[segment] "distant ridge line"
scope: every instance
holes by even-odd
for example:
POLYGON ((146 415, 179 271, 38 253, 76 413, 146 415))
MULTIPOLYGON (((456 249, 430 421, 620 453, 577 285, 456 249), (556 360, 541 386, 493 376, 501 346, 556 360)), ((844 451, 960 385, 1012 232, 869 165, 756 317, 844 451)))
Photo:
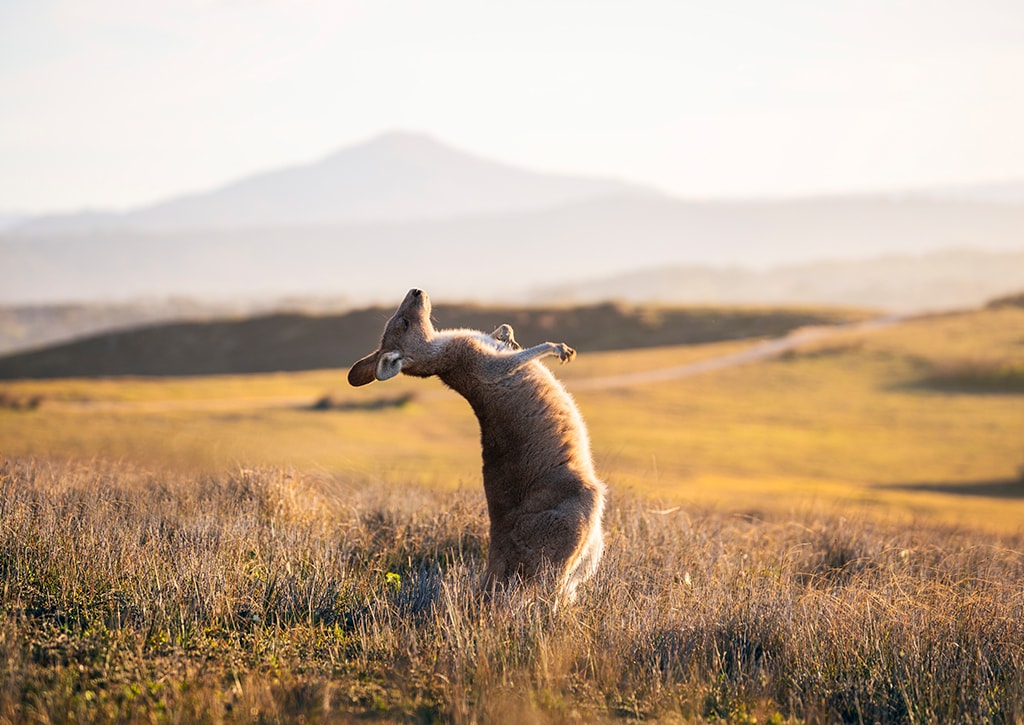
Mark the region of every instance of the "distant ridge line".
MULTIPOLYGON (((320 316, 281 314, 238 320, 168 324, 108 334, 0 358, 0 379, 127 376, 180 376, 261 373, 347 367, 379 341, 381 323, 391 314, 391 308, 371 307, 340 315, 320 316)), ((521 341, 565 340, 581 351, 614 350, 779 336, 797 328, 861 319, 864 314, 845 310, 756 309, 724 309, 665 307, 634 307, 607 303, 582 307, 502 307, 435 305, 433 316, 440 328, 465 327, 490 330, 505 322, 512 325, 521 341)))

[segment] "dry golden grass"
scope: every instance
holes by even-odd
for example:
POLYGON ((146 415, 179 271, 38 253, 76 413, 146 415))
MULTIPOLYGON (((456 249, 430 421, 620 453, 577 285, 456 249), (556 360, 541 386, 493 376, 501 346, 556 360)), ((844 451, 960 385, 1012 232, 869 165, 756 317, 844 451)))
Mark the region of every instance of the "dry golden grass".
MULTIPOLYGON (((513 593, 487 602, 473 591, 487 546, 476 423, 464 401, 429 381, 401 380, 363 390, 346 389, 340 371, 224 378, 26 382, 0 385, 8 399, 43 396, 36 410, 0 409, 0 722, 258 722, 379 720, 413 722, 598 722, 637 718, 693 722, 1024 722, 1024 497, 1018 469, 1024 459, 1024 404, 1012 381, 973 387, 934 374, 970 360, 974 376, 1024 361, 1024 311, 1009 309, 914 321, 888 330, 815 343, 781 358, 667 383, 578 391, 577 398, 591 428, 596 457, 612 493, 607 519, 608 556, 576 605, 552 610, 544 601, 513 593), (311 411, 308 407, 327 392, 342 409, 311 411), (407 393, 415 396, 406 406, 366 405, 407 393)), ((556 372, 569 383, 639 369, 657 369, 737 350, 743 343, 585 356, 556 372)))
POLYGON ((1018 481, 1024 457, 1024 402, 1015 386, 970 390, 935 379, 933 370, 960 358, 1024 362, 1024 313, 1018 309, 995 315, 988 312, 914 321, 878 332, 819 343, 776 360, 666 384, 616 391, 582 392, 577 396, 590 424, 599 460, 622 484, 668 496, 718 503, 735 510, 798 506, 809 499, 860 504, 895 515, 937 517, 953 522, 1019 529, 1024 521, 1024 485, 1018 481), (993 499, 991 484, 1002 484, 1003 497, 993 499), (979 496, 970 496, 971 484, 978 484, 979 496))
POLYGON ((0 722, 137 721, 144 722, 347 721, 355 717, 409 722, 597 722, 639 718, 694 722, 1020 722, 1024 715, 1024 540, 932 527, 893 527, 819 508, 781 519, 732 516, 709 510, 658 509, 650 500, 614 494, 607 518, 608 554, 596 579, 584 587, 579 604, 553 608, 518 591, 484 601, 473 588, 484 561, 486 514, 477 492, 440 492, 270 470, 241 470, 213 477, 144 472, 125 465, 76 466, 10 460, 0 463, 0 608, 0 722))
MULTIPOLYGON (((591 430, 598 467, 611 486, 735 511, 790 510, 811 501, 841 502, 900 519, 935 518, 952 523, 1016 530, 1024 519, 1024 494, 1014 485, 1024 460, 1024 409, 1017 384, 1003 374, 1024 362, 1024 310, 1009 308, 910 321, 890 329, 815 343, 777 359, 669 382, 610 389, 581 389, 575 394, 591 430), (941 377, 936 371, 963 369, 969 360, 973 384, 941 377)), ((42 396, 37 410, 0 410, 0 438, 5 453, 86 460, 98 457, 171 470, 216 472, 233 465, 264 464, 371 477, 378 481, 452 488, 478 485, 479 475, 478 431, 469 406, 435 381, 401 379, 359 390, 348 388, 340 371, 208 378, 29 381, 0 384, 3 394, 21 399, 42 396), (312 403, 327 394, 344 410, 310 411, 312 403), (407 406, 389 406, 383 403, 402 395, 412 396, 407 406)), ((556 372, 569 384, 633 370, 654 370, 734 352, 751 343, 729 343, 585 355, 556 372)))

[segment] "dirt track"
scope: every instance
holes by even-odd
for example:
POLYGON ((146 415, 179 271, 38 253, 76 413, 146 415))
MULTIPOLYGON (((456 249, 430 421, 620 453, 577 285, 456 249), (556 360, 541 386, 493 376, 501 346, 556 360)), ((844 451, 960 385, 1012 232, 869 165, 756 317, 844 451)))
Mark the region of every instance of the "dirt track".
POLYGON ((846 333, 857 332, 869 332, 896 324, 905 317, 893 315, 860 322, 841 325, 801 328, 781 337, 764 341, 739 352, 667 368, 573 381, 568 387, 572 390, 603 389, 641 385, 689 377, 775 357, 804 345, 846 333))

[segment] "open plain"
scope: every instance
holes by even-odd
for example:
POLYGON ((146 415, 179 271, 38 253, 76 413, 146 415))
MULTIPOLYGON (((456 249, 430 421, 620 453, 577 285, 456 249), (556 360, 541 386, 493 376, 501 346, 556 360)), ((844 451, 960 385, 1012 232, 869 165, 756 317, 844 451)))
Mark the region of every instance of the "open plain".
POLYGON ((585 354, 555 372, 573 393, 589 426, 599 473, 610 486, 606 559, 575 605, 554 611, 542 601, 481 600, 472 592, 487 546, 476 423, 466 402, 433 380, 398 379, 357 390, 346 388, 343 369, 240 376, 27 380, 0 383, 0 566, 4 582, 0 605, 0 720, 281 721, 293 719, 486 722, 501 718, 540 722, 648 719, 745 722, 1021 722, 1024 708, 1024 309, 1007 307, 903 320, 883 327, 806 336, 759 359, 744 356, 759 340, 585 354))

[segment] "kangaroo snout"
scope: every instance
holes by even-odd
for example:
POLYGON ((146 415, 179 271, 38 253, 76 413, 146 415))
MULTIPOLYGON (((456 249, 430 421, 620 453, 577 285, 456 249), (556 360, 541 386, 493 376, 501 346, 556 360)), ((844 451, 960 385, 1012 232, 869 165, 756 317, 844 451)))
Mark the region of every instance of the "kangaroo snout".
POLYGON ((426 310, 428 313, 430 309, 430 301, 427 293, 418 288, 411 288, 408 292, 399 308, 400 311, 403 310, 407 312, 416 312, 420 310, 426 310))

